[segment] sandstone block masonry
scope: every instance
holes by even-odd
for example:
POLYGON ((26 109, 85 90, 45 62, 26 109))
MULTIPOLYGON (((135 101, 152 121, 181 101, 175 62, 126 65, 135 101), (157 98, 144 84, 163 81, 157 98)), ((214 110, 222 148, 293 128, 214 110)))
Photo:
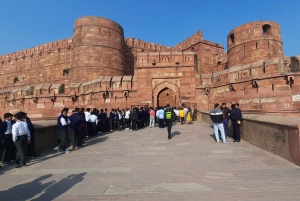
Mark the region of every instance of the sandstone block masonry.
POLYGON ((151 106, 156 107, 169 103, 173 106, 179 107, 183 104, 204 110, 210 110, 215 102, 239 102, 243 111, 250 113, 262 113, 292 115, 298 115, 300 103, 299 66, 299 56, 291 57, 284 56, 283 52, 280 26, 276 22, 268 21, 258 21, 245 24, 233 29, 228 35, 228 51, 224 52, 224 47, 217 43, 204 40, 202 31, 198 31, 190 37, 173 47, 152 43, 134 38, 125 38, 123 28, 115 22, 105 18, 88 16, 76 19, 72 37, 32 48, 0 56, 0 107, 2 112, 21 110, 25 111, 32 117, 36 119, 54 119, 63 107, 120 108, 139 106, 151 106))

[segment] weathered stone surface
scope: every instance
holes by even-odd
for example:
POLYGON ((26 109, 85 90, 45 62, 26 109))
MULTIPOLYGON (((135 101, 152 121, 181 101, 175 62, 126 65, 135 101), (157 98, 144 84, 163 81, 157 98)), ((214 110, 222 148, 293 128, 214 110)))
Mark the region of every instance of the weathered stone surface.
POLYGON ((203 32, 199 31, 173 47, 169 47, 132 38, 124 38, 123 28, 115 22, 105 18, 88 16, 76 19, 73 33, 73 37, 5 55, 0 55, 0 107, 2 111, 8 111, 25 110, 28 115, 37 119, 53 119, 58 115, 63 107, 119 108, 149 106, 157 107, 168 103, 179 108, 183 104, 205 110, 210 110, 216 102, 224 102, 228 104, 239 102, 244 112, 267 113, 283 113, 287 115, 298 115, 299 111, 297 95, 300 91, 299 79, 299 56, 291 57, 284 57, 279 23, 269 21, 258 21, 245 24, 233 29, 228 35, 228 50, 226 54, 222 45, 203 39, 203 32))

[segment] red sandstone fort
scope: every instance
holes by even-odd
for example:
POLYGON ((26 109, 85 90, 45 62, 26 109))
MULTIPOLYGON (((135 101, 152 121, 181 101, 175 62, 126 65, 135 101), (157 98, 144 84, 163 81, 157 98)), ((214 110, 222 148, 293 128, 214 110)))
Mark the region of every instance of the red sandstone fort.
POLYGON ((169 47, 132 38, 124 38, 124 32, 122 27, 114 21, 99 17, 83 17, 76 20, 73 32, 73 37, 5 55, 0 55, 0 103, 1 111, 7 112, 17 110, 26 111, 30 117, 37 119, 50 119, 56 117, 63 107, 118 108, 123 108, 137 106, 151 106, 155 107, 169 103, 177 107, 183 104, 206 111, 211 109, 214 103, 230 102, 239 102, 244 113, 262 113, 292 115, 298 115, 300 107, 300 68, 299 64, 300 56, 290 57, 284 57, 279 23, 269 21, 256 21, 242 25, 234 29, 227 35, 228 51, 224 53, 224 47, 214 42, 204 40, 202 31, 198 31, 194 34, 174 47, 169 47))

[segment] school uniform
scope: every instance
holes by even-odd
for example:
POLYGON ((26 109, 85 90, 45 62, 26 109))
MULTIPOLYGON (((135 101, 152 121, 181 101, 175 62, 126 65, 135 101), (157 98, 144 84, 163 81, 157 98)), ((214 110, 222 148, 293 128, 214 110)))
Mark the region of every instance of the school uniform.
POLYGON ((4 164, 9 163, 10 163, 13 158, 16 158, 11 155, 15 153, 12 153, 12 148, 14 145, 12 138, 12 126, 13 126, 15 122, 14 120, 10 121, 6 121, 6 120, 1 124, 0 129, 0 142, 2 143, 4 150, 3 148, 2 160, 4 164))
POLYGON ((28 128, 30 132, 30 139, 31 143, 29 144, 28 145, 28 156, 34 157, 38 156, 35 151, 35 137, 36 131, 29 117, 26 117, 26 122, 28 126, 28 128))
POLYGON ((17 156, 16 161, 17 167, 26 166, 26 158, 25 151, 27 140, 30 140, 30 131, 29 131, 27 123, 19 120, 13 125, 12 126, 12 138, 15 145, 17 149, 17 156))
POLYGON ((106 113, 103 112, 99 114, 98 117, 99 122, 98 122, 100 130, 100 132, 105 132, 106 131, 105 126, 106 113))
POLYGON ((77 148, 82 146, 82 140, 84 135, 85 123, 85 118, 80 117, 78 114, 79 113, 75 113, 70 116, 71 125, 73 132, 72 138, 71 141, 72 146, 77 146, 77 148))
POLYGON ((61 152, 66 151, 66 140, 67 136, 68 122, 70 122, 69 118, 66 115, 62 114, 58 116, 57 121, 58 134, 60 141, 59 145, 58 146, 58 151, 61 152))
POLYGON ((114 112, 110 112, 110 118, 109 116, 110 120, 110 131, 113 131, 114 129, 116 118, 116 116, 114 112))
POLYGON ((135 130, 137 130, 137 120, 138 116, 136 111, 134 110, 130 112, 130 118, 132 122, 132 128, 133 132, 135 130))
POLYGON ((94 114, 93 114, 89 117, 88 121, 91 127, 89 130, 90 130, 90 133, 87 134, 90 136, 96 136, 96 128, 98 121, 98 119, 96 115, 94 114))
POLYGON ((70 124, 72 131, 71 142, 71 146, 76 146, 78 135, 77 137, 78 133, 75 132, 75 127, 74 129, 75 123, 75 122, 79 117, 78 113, 76 112, 75 112, 69 117, 70 123, 70 124))

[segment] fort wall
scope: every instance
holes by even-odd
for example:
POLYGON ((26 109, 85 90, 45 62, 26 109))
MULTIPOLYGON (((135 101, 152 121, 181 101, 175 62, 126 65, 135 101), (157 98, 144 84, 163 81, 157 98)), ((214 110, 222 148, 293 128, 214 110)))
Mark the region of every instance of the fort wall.
POLYGON ((63 107, 118 108, 138 106, 156 106, 167 103, 168 98, 175 107, 184 104, 189 106, 197 104, 198 109, 211 110, 215 102, 240 103, 244 113, 266 113, 276 115, 282 115, 299 116, 300 100, 300 80, 299 56, 291 57, 284 57, 279 25, 275 22, 267 21, 252 22, 233 29, 228 35, 228 52, 224 52, 224 46, 203 39, 203 33, 199 31, 173 48, 132 38, 124 38, 123 28, 115 22, 101 17, 83 17, 76 20, 74 28, 74 38, 65 39, 28 49, 0 56, 0 110, 13 112, 19 110, 26 111, 33 119, 53 119, 58 115, 63 107))
POLYGON ((71 62, 73 43, 73 38, 69 38, 58 41, 38 46, 28 49, 0 56, 0 91, 12 90, 17 87, 27 85, 35 85, 43 83, 47 83, 64 82, 67 80, 67 71, 71 66, 71 62))

